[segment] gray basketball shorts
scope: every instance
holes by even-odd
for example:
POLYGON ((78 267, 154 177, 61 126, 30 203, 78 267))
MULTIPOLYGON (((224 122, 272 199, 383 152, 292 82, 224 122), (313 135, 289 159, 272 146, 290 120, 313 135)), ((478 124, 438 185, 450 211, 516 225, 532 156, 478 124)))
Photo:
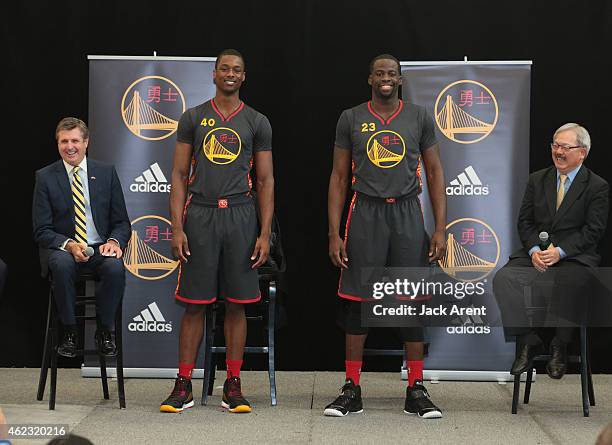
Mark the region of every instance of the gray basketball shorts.
MULTIPOLYGON (((370 197, 357 192, 352 199, 346 224, 345 243, 348 260, 348 269, 341 269, 338 291, 338 297, 358 304, 340 304, 338 323, 348 334, 365 334, 369 330, 362 326, 358 308, 360 303, 373 302, 373 283, 383 281, 383 277, 388 274, 385 268, 424 267, 428 265, 429 240, 424 227, 423 216, 418 195, 387 199, 370 197)), ((422 337, 422 333, 401 336, 415 338, 422 337)))
POLYGON ((186 207, 184 223, 184 231, 187 237, 190 252, 189 261, 180 265, 176 297, 180 301, 192 304, 210 304, 219 299, 236 303, 252 303, 261 300, 257 270, 251 268, 253 262, 250 258, 256 243, 258 231, 258 221, 253 198, 248 196, 239 196, 232 198, 213 200, 193 199, 186 207))

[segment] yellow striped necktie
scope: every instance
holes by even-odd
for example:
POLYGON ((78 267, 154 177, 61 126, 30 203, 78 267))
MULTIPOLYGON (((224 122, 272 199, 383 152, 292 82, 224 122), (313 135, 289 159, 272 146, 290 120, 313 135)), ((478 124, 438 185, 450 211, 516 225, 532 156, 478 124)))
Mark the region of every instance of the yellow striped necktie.
POLYGON ((84 190, 81 179, 78 173, 81 167, 77 166, 73 170, 73 176, 71 188, 74 206, 75 218, 75 239, 77 242, 87 244, 87 235, 84 190))
POLYGON ((565 183, 567 179, 567 175, 560 175, 560 183, 559 188, 557 192, 556 208, 557 210, 560 206, 563 200, 565 193, 565 183))

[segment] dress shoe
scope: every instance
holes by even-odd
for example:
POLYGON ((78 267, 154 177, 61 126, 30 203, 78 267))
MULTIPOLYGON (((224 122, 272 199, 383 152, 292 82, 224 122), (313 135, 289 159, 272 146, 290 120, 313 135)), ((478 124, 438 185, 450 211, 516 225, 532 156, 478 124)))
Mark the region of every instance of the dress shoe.
POLYGON ((102 329, 97 331, 96 330, 95 338, 97 347, 99 352, 103 355, 107 357, 113 357, 117 355, 117 347, 114 340, 112 333, 107 329, 102 329))
POLYGON ((513 375, 519 375, 533 368, 533 360, 535 356, 539 355, 542 351, 541 344, 535 345, 524 344, 520 346, 520 347, 510 372, 513 375))
POLYGON ((66 332, 63 337, 61 344, 57 348, 57 353, 64 357, 72 358, 76 357, 76 349, 77 337, 75 332, 66 332))
POLYGON ((546 369, 549 376, 554 379, 561 379, 564 375, 567 369, 567 344, 555 337, 551 342, 550 349, 551 358, 546 365, 546 369))

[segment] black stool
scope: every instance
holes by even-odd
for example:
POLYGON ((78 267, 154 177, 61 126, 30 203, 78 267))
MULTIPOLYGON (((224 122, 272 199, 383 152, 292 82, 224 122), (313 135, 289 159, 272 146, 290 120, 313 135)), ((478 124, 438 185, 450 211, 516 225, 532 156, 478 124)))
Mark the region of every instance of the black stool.
MULTIPOLYGON (((583 412, 584 417, 589 417, 589 406, 595 406, 595 399, 592 378, 590 363, 588 358, 587 349, 587 331, 585 325, 580 328, 580 355, 576 355, 568 356, 568 363, 580 363, 581 384, 583 412)), ((511 414, 517 414, 517 408, 520 389, 520 375, 515 375, 514 380, 512 407, 511 414)), ((533 368, 527 371, 526 382, 524 396, 524 404, 529 404, 530 393, 533 376, 533 368)), ((534 358, 534 361, 548 361, 551 355, 539 355, 534 358)), ((519 346, 517 341, 517 355, 519 346)))
MULTIPOLYGON (((50 367, 51 374, 49 407, 50 411, 55 409, 58 352, 57 351, 60 325, 57 314, 53 294, 53 282, 50 276, 50 287, 46 333, 37 396, 37 400, 42 400, 44 394, 48 372, 50 367)), ((88 320, 97 320, 95 313, 95 287, 98 279, 95 274, 88 272, 79 273, 75 281, 77 292, 76 300, 77 314, 77 324, 82 325, 88 320), (88 310, 93 305, 94 315, 87 315, 88 310), (83 315, 79 315, 79 308, 82 309, 83 315), (79 288, 84 289, 84 292, 79 292, 79 288)), ((122 327, 122 300, 119 304, 115 320, 115 340, 117 345, 116 370, 119 402, 120 408, 126 408, 123 372, 122 327)), ((77 350, 77 354, 97 354, 99 359, 102 385, 104 399, 109 399, 106 363, 106 358, 95 349, 85 349, 84 347, 77 350)), ((79 342, 84 344, 84 336, 80 335, 79 342)))
MULTIPOLYGON (((263 315, 247 317, 247 321, 266 321, 267 338, 267 346, 246 346, 243 352, 255 354, 268 354, 268 372, 269 376, 271 405, 277 406, 275 375, 275 340, 276 288, 277 274, 259 274, 261 297, 261 301, 255 304, 262 305, 267 305, 267 318, 263 315)), ((226 347, 214 346, 215 333, 217 328, 216 323, 216 318, 218 307, 218 303, 213 303, 206 311, 205 319, 204 360, 204 374, 201 404, 206 405, 208 400, 208 396, 213 394, 216 365, 216 355, 225 353, 226 347)))

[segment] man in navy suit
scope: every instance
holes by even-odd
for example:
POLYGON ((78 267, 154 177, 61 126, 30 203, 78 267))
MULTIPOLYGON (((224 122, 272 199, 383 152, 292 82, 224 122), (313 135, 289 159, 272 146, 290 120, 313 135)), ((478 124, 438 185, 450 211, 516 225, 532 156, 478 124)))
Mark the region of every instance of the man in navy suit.
POLYGON ((530 288, 539 289, 547 282, 552 283, 552 292, 545 326, 555 327, 554 337, 550 344, 550 358, 546 367, 550 378, 559 379, 565 374, 567 366, 566 344, 571 340, 574 329, 580 322, 591 295, 592 269, 599 265, 598 247, 606 230, 609 204, 609 185, 605 180, 583 165, 591 146, 591 139, 586 129, 576 123, 567 123, 555 131, 551 145, 553 166, 531 173, 519 213, 518 228, 522 248, 512 254, 509 261, 496 275, 493 282, 494 292, 500 307, 506 335, 517 337, 518 352, 511 369, 511 374, 518 375, 532 368, 534 357, 540 353, 543 345, 542 330, 536 330, 528 319, 526 311, 525 296, 530 294, 530 288), (548 234, 550 244, 543 245, 540 238, 542 231, 548 234))
POLYGON ((68 357, 76 357, 75 278, 80 271, 90 270, 100 277, 100 285, 97 295, 97 311, 100 327, 96 332, 96 342, 101 353, 107 356, 115 356, 117 350, 113 335, 115 315, 123 294, 125 283, 125 273, 121 258, 131 234, 131 228, 119 179, 114 166, 86 158, 86 151, 89 140, 89 131, 84 122, 76 118, 69 117, 61 120, 55 130, 59 153, 62 159, 37 171, 33 202, 33 230, 34 238, 40 249, 43 272, 51 271, 56 307, 64 329, 64 335, 58 350, 59 354, 68 357), (86 250, 90 245, 94 253, 88 257, 86 250))

